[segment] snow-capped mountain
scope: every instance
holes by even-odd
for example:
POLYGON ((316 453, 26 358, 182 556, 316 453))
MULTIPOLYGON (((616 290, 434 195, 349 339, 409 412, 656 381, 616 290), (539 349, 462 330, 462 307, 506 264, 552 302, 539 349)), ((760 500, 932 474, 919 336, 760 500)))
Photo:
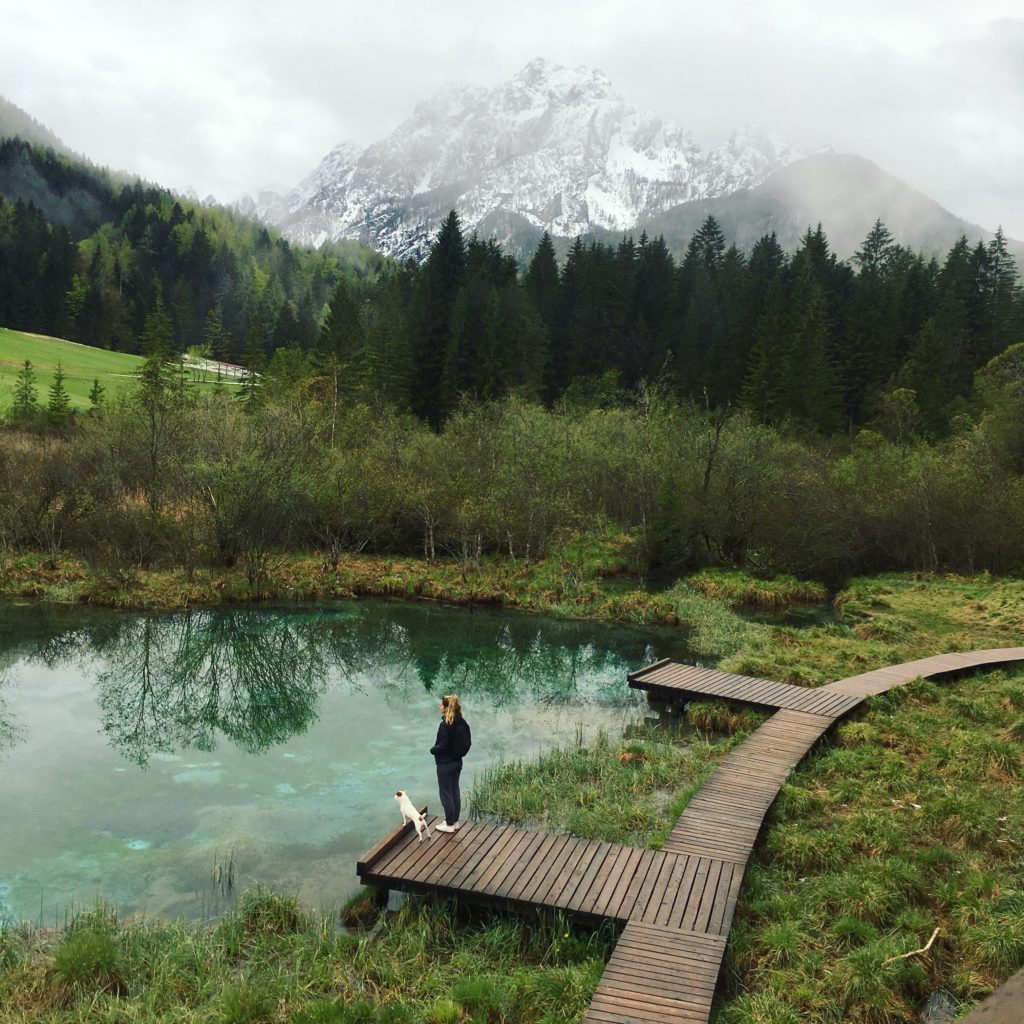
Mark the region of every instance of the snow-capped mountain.
POLYGON ((335 147, 309 176, 285 196, 266 190, 255 199, 244 197, 238 207, 276 225, 292 240, 313 245, 343 238, 356 239, 397 258, 422 256, 448 209, 456 208, 467 227, 509 242, 518 227, 569 237, 595 229, 626 230, 682 202, 714 198, 757 185, 778 169, 804 155, 783 141, 748 128, 712 151, 704 151, 688 131, 626 103, 602 72, 583 68, 570 69, 539 58, 493 89, 461 84, 447 85, 388 136, 364 149, 347 142, 335 147))

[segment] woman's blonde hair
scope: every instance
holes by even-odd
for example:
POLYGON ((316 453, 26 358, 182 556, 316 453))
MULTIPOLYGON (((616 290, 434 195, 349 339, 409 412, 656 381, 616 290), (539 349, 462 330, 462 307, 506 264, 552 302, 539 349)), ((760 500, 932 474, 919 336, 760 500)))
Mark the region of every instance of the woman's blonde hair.
POLYGON ((442 696, 441 701, 443 708, 443 718, 446 724, 451 725, 456 716, 462 717, 462 709, 460 700, 458 696, 454 694, 451 694, 442 696))

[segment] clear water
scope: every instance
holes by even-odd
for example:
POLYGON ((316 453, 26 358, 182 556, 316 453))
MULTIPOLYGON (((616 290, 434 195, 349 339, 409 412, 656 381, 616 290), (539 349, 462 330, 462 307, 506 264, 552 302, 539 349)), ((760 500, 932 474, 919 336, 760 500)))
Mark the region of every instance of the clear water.
POLYGON ((601 728, 618 731, 643 714, 643 698, 626 687, 625 673, 660 657, 686 657, 681 632, 562 622, 523 615, 368 601, 304 609, 199 611, 160 616, 34 606, 0 606, 0 916, 54 923, 72 909, 106 899, 121 912, 203 919, 218 913, 238 892, 259 882, 296 895, 312 907, 331 908, 357 889, 356 857, 400 821, 394 791, 405 788, 416 802, 439 808, 430 747, 436 730, 438 694, 459 692, 475 739, 462 776, 464 797, 477 771, 501 761, 523 759, 601 728))

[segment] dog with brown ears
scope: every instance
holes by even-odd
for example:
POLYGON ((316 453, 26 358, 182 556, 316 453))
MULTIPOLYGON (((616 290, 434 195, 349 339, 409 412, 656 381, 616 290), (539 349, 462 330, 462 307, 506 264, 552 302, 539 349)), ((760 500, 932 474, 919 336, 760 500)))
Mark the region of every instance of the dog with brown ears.
POLYGON ((400 790, 395 793, 395 798, 398 802, 402 817, 403 825, 407 822, 412 822, 417 832, 418 840, 422 843, 424 832, 429 839, 433 837, 424 815, 418 812, 405 791, 400 790))

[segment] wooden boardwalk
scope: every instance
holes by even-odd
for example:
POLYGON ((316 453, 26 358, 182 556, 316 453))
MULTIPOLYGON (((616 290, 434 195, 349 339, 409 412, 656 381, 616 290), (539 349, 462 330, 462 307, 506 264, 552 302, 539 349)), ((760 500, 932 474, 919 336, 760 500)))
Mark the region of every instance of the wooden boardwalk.
POLYGON ((712 697, 760 707, 784 709, 834 718, 842 717, 860 703, 860 697, 840 691, 797 686, 671 662, 665 659, 627 676, 629 686, 668 698, 699 698, 712 697))
POLYGON ((661 661, 628 676, 630 685, 664 696, 710 696, 779 710, 719 764, 688 804, 660 851, 497 825, 466 825, 455 833, 419 843, 410 824, 395 830, 359 859, 356 871, 364 883, 382 888, 439 893, 516 908, 551 908, 587 920, 610 919, 625 925, 597 989, 585 1020, 594 1024, 701 1024, 707 1022, 745 868, 768 810, 790 772, 835 723, 870 696, 922 677, 936 678, 982 667, 1024 660, 1023 648, 945 654, 855 676, 812 689, 661 661))

